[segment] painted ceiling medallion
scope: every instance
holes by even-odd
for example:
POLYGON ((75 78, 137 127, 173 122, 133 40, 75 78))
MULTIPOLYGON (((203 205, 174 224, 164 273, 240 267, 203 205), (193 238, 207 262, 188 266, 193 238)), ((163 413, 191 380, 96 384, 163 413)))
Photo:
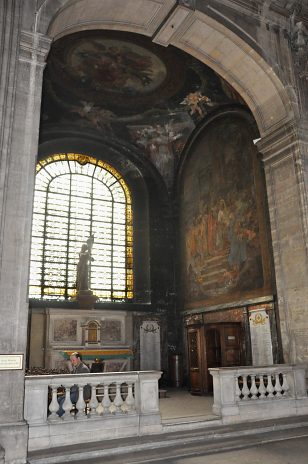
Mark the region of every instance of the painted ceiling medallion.
POLYGON ((67 61, 69 65, 69 71, 74 79, 96 91, 107 91, 126 96, 137 96, 149 93, 157 89, 166 78, 167 72, 166 67, 162 61, 155 54, 148 50, 135 44, 119 40, 98 38, 86 41, 79 41, 70 51, 67 61))
POLYGON ((167 98, 175 94, 183 84, 185 77, 185 72, 179 73, 181 62, 174 53, 161 49, 142 38, 133 41, 129 40, 129 36, 121 38, 109 33, 105 34, 100 31, 92 31, 85 34, 76 34, 60 39, 56 42, 50 55, 48 72, 53 82, 66 89, 67 95, 61 98, 77 97, 89 102, 95 98, 96 103, 108 102, 119 107, 136 106, 140 105, 144 107, 153 104, 153 98, 157 99, 157 94, 161 98, 167 98))

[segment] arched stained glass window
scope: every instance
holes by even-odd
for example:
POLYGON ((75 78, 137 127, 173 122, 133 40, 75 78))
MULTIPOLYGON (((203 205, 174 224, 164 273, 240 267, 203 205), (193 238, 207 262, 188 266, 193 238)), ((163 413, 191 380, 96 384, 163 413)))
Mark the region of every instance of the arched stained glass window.
POLYGON ((82 245, 93 233, 94 239, 90 272, 90 288, 101 301, 127 300, 133 298, 132 208, 130 192, 124 180, 116 170, 105 162, 85 155, 70 153, 63 153, 53 155, 39 162, 37 168, 34 204, 30 271, 29 298, 52 300, 50 299, 63 300, 74 298, 76 291, 76 271, 79 254, 82 245))

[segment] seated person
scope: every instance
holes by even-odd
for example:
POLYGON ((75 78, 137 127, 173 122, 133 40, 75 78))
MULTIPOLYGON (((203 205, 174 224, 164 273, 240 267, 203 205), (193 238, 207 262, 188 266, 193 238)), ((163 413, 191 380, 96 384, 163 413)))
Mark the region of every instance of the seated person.
MULTIPOLYGON (((72 366, 72 373, 74 374, 89 373, 89 369, 82 361, 81 355, 78 351, 71 354, 70 359, 72 366)), ((75 405, 78 401, 79 391, 78 385, 74 384, 71 388, 70 395, 71 402, 75 405)), ((59 406, 58 415, 61 417, 64 413, 63 404, 65 400, 65 394, 58 397, 59 406)), ((89 400, 91 396, 91 386, 87 384, 84 388, 84 401, 89 400)))

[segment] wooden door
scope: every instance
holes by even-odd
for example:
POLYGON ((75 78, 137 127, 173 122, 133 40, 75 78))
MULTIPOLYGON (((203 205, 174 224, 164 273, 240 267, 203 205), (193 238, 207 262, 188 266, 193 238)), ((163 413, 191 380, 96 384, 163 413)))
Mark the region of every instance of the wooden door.
POLYGON ((241 345, 241 328, 240 324, 223 324, 221 328, 221 339, 222 353, 221 366, 226 367, 240 366, 244 364, 244 360, 242 360, 241 345))
POLYGON ((208 370, 209 368, 216 367, 220 367, 221 365, 222 354, 221 339, 220 327, 210 326, 205 328, 204 332, 205 342, 205 352, 206 368, 204 373, 205 393, 212 392, 213 390, 213 382, 212 377, 208 370))
POLYGON ((191 393, 199 395, 209 393, 213 391, 213 386, 212 377, 207 369, 214 367, 229 367, 243 365, 245 364, 242 353, 241 346, 241 323, 218 323, 216 324, 209 324, 204 326, 192 327, 188 328, 189 373, 191 393))
POLYGON ((205 381, 205 392, 208 393, 213 391, 213 380, 211 375, 208 370, 210 367, 229 367, 241 365, 242 361, 241 350, 241 323, 220 323, 218 324, 212 324, 205 327, 205 346, 206 372, 204 373, 205 381))
POLYGON ((187 332, 188 340, 189 373, 190 389, 191 393, 197 395, 201 395, 204 391, 204 374, 203 374, 205 366, 204 361, 204 350, 203 327, 190 327, 187 332))

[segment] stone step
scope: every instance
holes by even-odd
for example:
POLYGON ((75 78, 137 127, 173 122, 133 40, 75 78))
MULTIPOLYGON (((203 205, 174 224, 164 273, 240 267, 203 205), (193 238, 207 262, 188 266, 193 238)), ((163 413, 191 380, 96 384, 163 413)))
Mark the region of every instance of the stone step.
MULTIPOLYGON (((155 463, 158 464, 192 462, 200 464, 206 463, 210 464, 213 458, 218 457, 220 464, 227 464, 229 461, 225 457, 225 453, 230 453, 234 452, 233 456, 243 450, 251 448, 255 448, 257 457, 264 446, 268 445, 272 447, 276 443, 288 442, 288 446, 292 451, 292 440, 296 442, 303 439, 307 440, 308 434, 308 428, 304 429, 286 431, 278 431, 252 436, 237 437, 230 439, 225 439, 209 442, 204 442, 188 443, 182 442, 175 445, 163 448, 156 448, 144 451, 137 451, 123 455, 117 455, 87 460, 80 460, 75 462, 75 464, 145 464, 155 463)), ((241 464, 246 464, 252 461, 232 460, 241 464)), ((295 450, 293 454, 290 450, 289 456, 296 459, 297 454, 295 450)), ((283 460, 280 458, 284 464, 294 462, 293 460, 283 460)), ((265 462, 259 459, 253 463, 265 462)), ((303 455, 299 454, 300 458, 303 455)), ((308 461, 301 461, 306 463, 308 461)), ((271 461, 266 462, 271 463, 271 461)))
MULTIPOLYGON (((182 422, 182 429, 172 430, 170 421, 170 428, 165 424, 163 425, 165 433, 156 435, 108 440, 92 443, 62 447, 39 451, 31 452, 28 457, 28 464, 65 464, 69 462, 80 464, 119 463, 142 462, 146 456, 149 461, 151 456, 155 459, 159 455, 160 459, 165 455, 169 457, 185 455, 195 455, 197 449, 202 449, 202 453, 208 454, 251 446, 262 443, 302 436, 308 437, 308 416, 297 417, 229 425, 218 425, 212 420, 207 421, 207 425, 199 428, 190 428, 191 424, 182 422)), ((173 426, 181 424, 173 422, 173 426)))

